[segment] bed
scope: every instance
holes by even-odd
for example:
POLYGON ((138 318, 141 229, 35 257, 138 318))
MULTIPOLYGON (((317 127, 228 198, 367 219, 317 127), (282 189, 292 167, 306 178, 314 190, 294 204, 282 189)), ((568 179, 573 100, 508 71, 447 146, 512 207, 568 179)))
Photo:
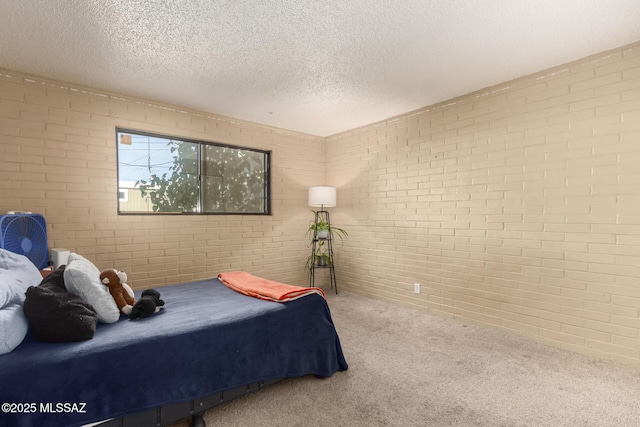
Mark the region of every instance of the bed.
POLYGON ((280 379, 312 375, 322 378, 348 368, 326 300, 320 294, 312 294, 284 303, 266 301, 244 295, 228 288, 216 278, 158 288, 166 305, 157 313, 145 319, 130 320, 124 316, 113 324, 99 323, 91 340, 68 343, 45 343, 38 341, 29 333, 13 351, 0 357, 0 403, 4 403, 0 417, 0 425, 25 426, 59 425, 76 426, 108 420, 106 425, 165 425, 193 414, 194 424, 202 424, 202 411, 234 397, 257 390, 280 379))

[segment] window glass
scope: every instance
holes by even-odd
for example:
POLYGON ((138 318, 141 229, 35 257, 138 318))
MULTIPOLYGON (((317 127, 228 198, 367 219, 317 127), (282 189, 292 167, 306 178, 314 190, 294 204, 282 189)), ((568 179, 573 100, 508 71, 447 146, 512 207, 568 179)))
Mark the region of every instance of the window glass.
POLYGON ((226 214, 270 214, 269 167, 270 153, 265 151, 151 134, 117 128, 119 213, 193 213, 226 214), (122 193, 127 193, 126 200, 121 197, 122 193))

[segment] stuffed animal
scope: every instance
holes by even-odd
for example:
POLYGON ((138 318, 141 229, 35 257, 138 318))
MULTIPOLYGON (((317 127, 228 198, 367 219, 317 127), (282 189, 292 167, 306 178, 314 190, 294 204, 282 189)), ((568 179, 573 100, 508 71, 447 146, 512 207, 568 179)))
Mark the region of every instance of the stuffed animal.
POLYGON ((119 310, 126 315, 129 315, 135 302, 131 288, 126 284, 127 276, 124 272, 113 269, 106 269, 100 275, 101 282, 107 286, 111 295, 114 299, 119 310))
POLYGON ((160 297, 160 293, 154 289, 148 289, 143 291, 141 296, 134 305, 129 315, 129 319, 143 318, 148 317, 157 312, 163 307, 165 303, 160 297))

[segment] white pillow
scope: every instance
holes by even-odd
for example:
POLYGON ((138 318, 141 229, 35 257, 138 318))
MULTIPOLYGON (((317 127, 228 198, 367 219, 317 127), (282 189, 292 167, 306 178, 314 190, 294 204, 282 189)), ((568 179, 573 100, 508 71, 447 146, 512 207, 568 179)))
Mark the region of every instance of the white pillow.
POLYGON ((0 308, 14 304, 23 304, 25 299, 25 292, 29 286, 38 286, 42 279, 41 274, 36 266, 24 255, 18 254, 0 248, 0 308))
POLYGON ((23 310, 26 289, 31 286, 37 286, 43 279, 38 269, 27 257, 0 248, 0 355, 9 353, 22 342, 27 333, 28 327, 28 322, 23 310))
POLYGON ((69 257, 64 273, 64 283, 68 291, 79 296, 93 307, 96 312, 99 321, 106 323, 114 323, 118 321, 120 317, 120 312, 114 299, 109 292, 109 288, 100 282, 100 270, 90 261, 78 254, 70 252, 69 257))
POLYGON ((13 304, 0 309, 0 338, 0 355, 9 353, 21 343, 27 334, 29 323, 23 311, 23 306, 19 304, 13 304))

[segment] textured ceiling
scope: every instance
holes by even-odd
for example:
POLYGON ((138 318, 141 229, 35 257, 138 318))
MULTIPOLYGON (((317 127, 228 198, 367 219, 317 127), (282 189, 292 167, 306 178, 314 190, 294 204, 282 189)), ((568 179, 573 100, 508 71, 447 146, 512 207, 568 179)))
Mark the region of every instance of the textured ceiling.
POLYGON ((209 112, 320 136, 326 136, 397 115, 518 77, 640 40, 640 0, 319 0, 313 1, 239 0, 0 0, 0 67, 209 112))

